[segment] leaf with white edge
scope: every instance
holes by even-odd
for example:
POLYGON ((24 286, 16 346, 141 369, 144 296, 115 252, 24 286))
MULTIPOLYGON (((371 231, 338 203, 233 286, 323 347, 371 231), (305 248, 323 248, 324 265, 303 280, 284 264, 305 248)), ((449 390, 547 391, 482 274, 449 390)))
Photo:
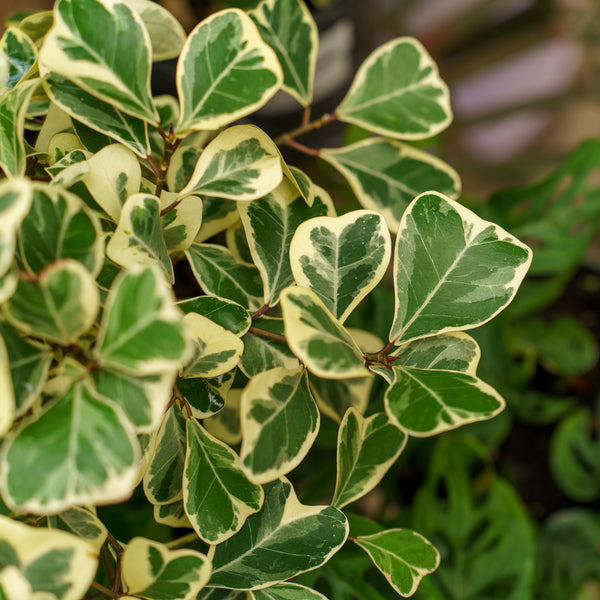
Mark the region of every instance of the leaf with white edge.
POLYGON ((264 289, 264 303, 273 306, 277 304, 282 289, 294 283, 290 261, 290 242, 300 224, 314 217, 322 217, 328 215, 328 206, 317 198, 309 208, 303 198, 299 197, 294 186, 285 178, 277 188, 265 196, 252 202, 239 204, 238 207, 252 256, 260 272, 264 289))
POLYGON ((173 528, 192 528, 191 524, 185 512, 182 499, 169 504, 159 505, 153 505, 154 518, 157 523, 163 524, 173 528))
POLYGON ((346 413, 339 427, 337 449, 337 469, 336 486, 331 505, 341 508, 363 496, 374 488, 381 480, 403 450, 408 438, 407 434, 392 423, 385 413, 377 413, 365 419, 355 409, 350 408, 346 413))
POLYGON ((49 72, 55 73, 67 79, 90 94, 132 116, 156 124, 159 118, 151 99, 150 82, 151 56, 150 40, 143 21, 133 9, 124 2, 105 0, 59 0, 54 7, 54 23, 44 40, 39 56, 40 70, 43 75, 49 72))
POLYGON ((349 91, 336 110, 338 119, 386 136, 414 140, 429 138, 444 130, 450 123, 452 119, 448 88, 439 76, 436 64, 421 44, 413 38, 401 37, 382 45, 369 55, 358 70, 349 91))
POLYGON ((391 231, 396 232, 405 209, 417 195, 433 189, 455 199, 460 195, 461 183, 458 174, 448 165, 441 160, 426 152, 395 140, 376 138, 370 138, 339 149, 321 149, 319 156, 332 165, 345 177, 363 207, 382 213, 391 231))
POLYGON ((103 523, 89 510, 79 507, 74 507, 66 511, 55 515, 51 515, 47 517, 49 527, 55 529, 65 531, 73 534, 89 543, 94 549, 96 553, 100 553, 101 548, 106 540, 107 536, 107 530, 103 523))
POLYGON ((394 283, 396 299, 395 315, 389 338, 396 345, 431 335, 476 327, 490 320, 511 302, 531 263, 532 253, 529 248, 497 225, 483 220, 460 204, 434 191, 417 196, 403 215, 397 236, 394 263, 394 283))
POLYGON ((48 147, 48 163, 52 166, 74 150, 79 149, 79 150, 83 149, 82 143, 76 135, 70 132, 59 132, 50 139, 48 147))
POLYGON ((9 27, 0 40, 0 53, 4 53, 8 58, 9 67, 7 81, 7 87, 12 88, 28 73, 36 61, 37 51, 34 43, 28 35, 20 29, 15 27, 9 27))
POLYGON ((177 90, 181 105, 180 118, 176 128, 177 135, 182 136, 192 130, 215 130, 254 112, 268 101, 280 87, 283 77, 277 57, 273 51, 261 38, 256 26, 247 14, 237 9, 228 9, 216 13, 201 22, 190 34, 181 53, 177 67, 177 90))
POLYGON ((320 217, 308 220, 298 227, 291 242, 289 253, 292 272, 297 284, 309 288, 320 298, 331 313, 342 323, 356 306, 379 282, 387 269, 391 254, 391 240, 385 221, 379 213, 365 210, 357 210, 338 217, 320 217))
POLYGON ((193 417, 197 419, 205 419, 212 416, 223 408, 230 389, 233 383, 235 370, 216 377, 207 379, 203 378, 198 378, 188 379, 178 378, 177 385, 183 397, 188 404, 193 417))
POLYGON ((347 519, 341 511, 331 506, 304 506, 298 501, 292 486, 286 478, 265 485, 264 490, 265 497, 262 509, 256 514, 250 516, 238 534, 223 543, 211 548, 209 555, 213 564, 213 573, 209 585, 234 589, 257 589, 291 578, 303 572, 317 568, 328 561, 345 543, 348 533, 347 519))
POLYGON ((179 307, 184 313, 195 313, 205 316, 215 323, 239 336, 243 335, 248 331, 252 324, 249 312, 245 308, 234 302, 224 298, 220 298, 212 296, 199 296, 177 302, 179 307))
POLYGON ((96 202, 114 221, 118 223, 122 208, 128 198, 138 192, 141 184, 141 168, 137 159, 131 150, 119 144, 111 144, 98 152, 88 161, 89 171, 83 181, 96 202))
POLYGON ((52 177, 52 185, 69 188, 86 176, 89 170, 89 166, 87 160, 93 155, 85 150, 75 149, 51 166, 45 169, 48 174, 52 177))
POLYGON ((78 262, 70 259, 66 259, 50 264, 36 277, 20 279, 17 289, 5 307, 5 316, 12 325, 29 335, 46 339, 62 345, 69 345, 73 343, 94 324, 100 307, 100 295, 94 279, 86 268, 78 262))
MULTIPOLYGON (((169 254, 185 252, 191 245, 196 237, 200 229, 202 221, 202 202, 200 198, 192 195, 184 198, 173 208, 161 217, 161 224, 164 238, 169 254)), ((161 195, 161 208, 164 209, 169 206, 172 202, 176 201, 177 195, 169 192, 163 192, 161 195)))
POLYGON ((340 423, 348 409, 352 408, 360 414, 364 414, 368 404, 369 397, 374 380, 374 376, 341 380, 328 380, 309 374, 309 381, 312 393, 321 413, 340 423))
POLYGON ((318 46, 318 31, 312 15, 302 0, 263 0, 256 9, 249 13, 257 26, 261 36, 275 52, 283 71, 283 80, 282 89, 294 97, 303 106, 311 105, 313 94, 314 73, 316 65, 318 46))
POLYGON ((190 549, 171 550, 161 543, 141 537, 134 537, 126 546, 121 558, 122 576, 130 595, 148 600, 194 600, 199 592, 207 583, 211 573, 211 567, 210 562, 205 555, 190 549))
POLYGON ((4 340, 0 335, 0 437, 8 432, 13 422, 15 415, 15 397, 11 374, 8 351, 4 340))
POLYGON ((0 167, 8 177, 25 175, 26 167, 26 154, 24 140, 24 126, 27 107, 32 95, 40 80, 36 79, 24 82, 0 96, 0 167))
POLYGON ((139 444, 124 414, 109 400, 96 394, 85 381, 79 381, 69 388, 66 393, 22 425, 3 447, 1 484, 4 498, 8 505, 14 509, 41 514, 59 513, 78 504, 85 505, 117 503, 129 497, 136 483, 140 453, 139 444))
POLYGON ((327 600, 327 598, 317 591, 295 583, 285 583, 278 583, 272 586, 252 591, 251 594, 251 600, 327 600))
POLYGON ((129 268, 135 265, 156 264, 161 268, 166 278, 173 284, 174 280, 173 267, 163 234, 160 215, 161 206, 157 197, 143 193, 138 193, 129 197, 123 206, 117 228, 106 246, 106 254, 114 262, 122 267, 129 268))
POLYGON ((195 240, 196 243, 200 243, 227 229, 227 228, 240 220, 236 201, 213 197, 202 197, 202 224, 199 232, 195 240))
POLYGON ((28 598, 22 596, 17 600, 49 600, 52 596, 59 600, 79 600, 87 591, 94 578, 98 564, 98 559, 87 541, 65 532, 41 527, 33 527, 13 520, 4 516, 0 516, 0 546, 2 550, 2 557, 0 561, 0 569, 2 573, 12 567, 23 575, 35 593, 28 598))
MULTIPOLYGON (((58 106, 75 120, 97 132, 104 134, 122 143, 139 156, 143 158, 150 154, 150 147, 147 124, 145 121, 124 113, 120 111, 111 104, 103 101, 82 90, 66 79, 56 74, 52 74, 44 83, 44 89, 54 104, 58 106)), ((78 136, 82 132, 77 126, 78 136)))
POLYGON ((4 303, 12 297, 17 288, 19 280, 19 270, 14 262, 9 269, 4 275, 0 275, 0 304, 4 303))
POLYGON ((152 503, 158 505, 173 503, 183 497, 182 486, 186 447, 186 421, 178 407, 174 405, 166 414, 152 441, 149 461, 143 479, 143 486, 146 497, 152 503))
POLYGON ((251 481, 262 484, 272 481, 286 474, 299 465, 309 451, 317 436, 320 424, 320 415, 309 388, 307 373, 301 366, 291 370, 278 367, 262 373, 252 378, 242 393, 241 414, 242 444, 240 452, 243 470, 251 481))
POLYGON ((229 128, 217 135, 204 149, 185 188, 180 191, 179 195, 199 194, 230 199, 238 201, 258 199, 271 191, 280 183, 282 176, 281 161, 279 152, 273 141, 260 129, 253 125, 238 125, 229 128))
POLYGON ((99 219, 94 212, 85 206, 77 196, 60 188, 43 184, 36 184, 31 209, 21 225, 20 230, 19 245, 24 265, 30 273, 37 273, 61 259, 65 259, 77 261, 90 272, 93 277, 97 276, 102 266, 104 255, 104 245, 102 229, 99 219))
POLYGON ((287 166, 284 162, 284 175, 290 179, 300 194, 304 199, 308 206, 312 206, 316 192, 317 187, 321 193, 320 196, 322 201, 330 207, 330 211, 327 216, 335 216, 335 209, 330 197, 322 188, 315 186, 309 177, 301 170, 294 166, 287 166), (326 196, 329 201, 324 201, 326 196))
POLYGON ((471 375, 454 371, 430 370, 393 366, 394 378, 384 397, 385 410, 391 420, 413 437, 427 437, 474 422, 489 419, 501 412, 505 406, 505 401, 490 385, 471 375))
POLYGON ((33 591, 30 583, 17 567, 13 566, 6 566, 0 572, 0 600, 57 600, 57 596, 51 592, 41 591, 33 591))
POLYGON ((204 292, 210 295, 229 299, 250 310, 256 310, 262 306, 263 289, 259 273, 256 267, 237 262, 227 248, 219 245, 194 243, 186 253, 190 265, 197 281, 204 292))
POLYGON ((183 329, 181 312, 175 305, 171 289, 158 267, 148 265, 121 272, 116 278, 106 300, 101 326, 94 351, 94 355, 101 366, 111 367, 128 372, 136 376, 153 375, 160 373, 170 372, 184 363, 189 355, 191 347, 183 329))
POLYGON ((251 592, 232 590, 221 588, 213 588, 205 587, 200 593, 197 600, 255 600, 251 592))
POLYGON ((11 179, 0 182, 0 276, 4 275, 10 268, 13 262, 18 230, 20 225, 30 210, 33 197, 33 187, 28 180, 11 179))
POLYGON ((384 575, 394 590, 404 597, 412 595, 416 590, 423 576, 430 574, 438 567, 440 560, 440 555, 434 546, 420 534, 408 529, 392 529, 370 535, 359 536, 353 541, 370 555, 375 565, 384 575))
POLYGON ((175 377, 175 372, 154 374, 143 376, 133 376, 117 370, 98 367, 93 371, 92 376, 96 390, 103 395, 111 399, 121 407, 133 425, 137 433, 150 433, 156 428, 169 402, 175 377))
POLYGON ((242 438, 240 420, 241 389, 231 388, 227 395, 225 406, 214 415, 204 420, 203 424, 208 432, 215 437, 231 446, 239 444, 242 438))
POLYGON ((315 292, 307 288, 293 286, 282 290, 281 301, 286 337, 290 348, 314 375, 329 379, 342 379, 368 376, 369 372, 365 366, 365 360, 359 347, 341 324, 330 312, 315 292))
POLYGON ((193 145, 187 145, 187 140, 184 140, 172 155, 166 176, 166 181, 168 189, 173 193, 178 193, 187 186, 193 173, 197 163, 203 151, 202 149, 193 145))
MULTIPOLYGON (((7 323, 0 320, 0 339, 4 339, 8 353, 7 362, 10 371, 9 376, 12 381, 11 387, 14 393, 15 409, 17 416, 24 414, 38 397, 45 382, 52 358, 52 351, 49 347, 30 340, 23 339, 19 333, 7 323)), ((11 394, 7 392, 0 397, 8 398, 11 394)))
POLYGON ((244 351, 244 344, 238 336, 209 319, 196 313, 187 313, 183 319, 183 323, 195 344, 194 354, 182 369, 181 374, 183 378, 201 377, 206 378, 216 377, 234 369, 237 365, 244 351))
POLYGON ((189 519, 200 538, 211 544, 220 544, 240 530, 249 515, 259 510, 263 501, 263 491, 261 487, 250 482, 242 470, 239 457, 229 446, 210 435, 203 427, 193 420, 187 422, 187 449, 183 485, 184 506, 189 519))

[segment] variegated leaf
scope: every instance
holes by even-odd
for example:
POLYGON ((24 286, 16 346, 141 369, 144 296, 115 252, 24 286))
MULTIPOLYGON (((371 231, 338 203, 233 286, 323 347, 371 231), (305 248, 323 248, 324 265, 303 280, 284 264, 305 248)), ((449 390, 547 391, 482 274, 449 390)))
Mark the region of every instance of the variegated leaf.
POLYGON ((93 155, 85 150, 75 149, 51 166, 45 169, 48 174, 52 177, 52 185, 69 188, 82 179, 87 175, 89 168, 87 161, 93 155))
POLYGON ((431 137, 446 128, 452 120, 448 89, 439 76, 436 64, 421 44, 413 38, 401 37, 382 45, 369 55, 358 70, 349 91, 336 110, 337 118, 386 136, 417 140, 431 137))
POLYGON ((234 302, 224 298, 220 298, 212 296, 199 296, 177 302, 179 307, 184 313, 195 313, 203 316, 238 336, 244 335, 251 326, 252 322, 250 315, 246 309, 234 302))
POLYGON ((253 112, 266 103, 279 88, 283 79, 281 68, 275 54, 268 45, 263 42, 255 25, 247 14, 238 9, 228 9, 216 13, 201 22, 190 34, 181 53, 177 67, 177 89, 181 107, 180 118, 175 131, 180 136, 194 130, 215 130, 253 112))
POLYGON ((12 297, 17 288, 19 280, 19 273, 16 264, 14 262, 4 275, 0 275, 0 305, 4 303, 12 297))
POLYGON ((239 444, 241 440, 240 409, 242 389, 232 388, 228 392, 225 404, 222 409, 212 416, 203 420, 203 424, 208 432, 213 436, 231 446, 239 444))
POLYGON ((342 420, 348 409, 352 408, 362 415, 366 410, 374 378, 373 376, 359 378, 334 380, 326 379, 309 374, 309 381, 312 393, 322 414, 326 415, 338 423, 342 420))
POLYGON ((193 529, 185 512, 182 499, 169 504, 157 505, 153 506, 154 517, 157 523, 163 524, 173 528, 188 528, 193 529))
MULTIPOLYGON (((164 238, 168 251, 170 255, 184 252, 190 247, 197 235, 201 227, 203 210, 200 197, 191 195, 184 198, 174 207, 161 217, 161 224, 164 238)), ((171 203, 176 201, 178 195, 168 192, 161 193, 161 206, 162 210, 166 209, 171 203)))
POLYGON ((8 88, 13 88, 30 71, 36 60, 37 56, 37 50, 33 41, 24 31, 16 27, 8 27, 0 40, 0 53, 3 53, 8 59, 8 70, 6 83, 8 88))
POLYGON ((24 179, 13 179, 0 182, 0 276, 5 275, 12 265, 16 246, 17 234, 19 227, 29 211, 32 203, 33 195, 33 187, 29 181, 24 179))
POLYGON ((405 343, 418 338, 446 332, 473 328, 490 320, 511 302, 530 265, 532 254, 529 248, 495 224, 483 220, 461 205, 435 192, 429 192, 416 197, 403 216, 397 236, 394 265, 394 278, 396 301, 395 315, 389 338, 396 344, 405 343))
POLYGON ((239 215, 236 201, 221 198, 211 197, 203 197, 202 202, 202 224, 199 232, 195 239, 195 243, 200 243, 222 232, 235 223, 239 221, 239 215))
POLYGON ((49 527, 54 529, 68 532, 73 534, 78 537, 83 539, 92 546, 98 554, 107 538, 107 529, 97 516, 87 509, 79 507, 75 507, 55 515, 49 515, 47 518, 49 527))
POLYGON ((8 351, 4 339, 0 335, 0 435, 4 436, 10 429, 14 419, 16 406, 15 396, 11 374, 8 351))
POLYGON ((250 600, 327 600, 327 598, 319 592, 296 583, 291 583, 286 582, 275 584, 271 586, 249 592, 250 596, 250 600))
POLYGON ((383 276, 387 268, 391 254, 391 239, 386 225, 381 215, 372 211, 361 210, 352 212, 340 217, 318 217, 302 223, 296 230, 290 246, 290 261, 293 275, 298 285, 310 288, 323 302, 333 316, 343 322, 363 298, 373 289, 383 276))
POLYGON ((187 379, 179 378, 177 382, 177 387, 190 408, 192 416, 197 419, 206 419, 212 416, 223 408, 230 389, 232 385, 235 374, 235 370, 213 378, 197 378, 187 379))

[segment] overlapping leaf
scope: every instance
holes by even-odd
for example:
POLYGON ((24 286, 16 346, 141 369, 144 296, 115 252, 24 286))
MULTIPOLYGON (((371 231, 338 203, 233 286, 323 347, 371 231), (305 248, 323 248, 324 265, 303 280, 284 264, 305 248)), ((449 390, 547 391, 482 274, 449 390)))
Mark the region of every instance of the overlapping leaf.
POLYGON ((49 527, 71 533, 83 539, 93 547, 98 554, 107 537, 107 529, 94 513, 90 510, 79 507, 74 507, 66 511, 55 515, 50 515, 47 517, 49 527))
MULTIPOLYGON (((191 246, 200 229, 202 221, 202 202, 200 198, 192 195, 184 198, 174 207, 161 217, 161 222, 164 238, 169 254, 184 252, 191 246)), ((163 192, 161 196, 161 206, 162 210, 166 209, 169 205, 177 199, 177 195, 173 193, 163 192)))
POLYGON ((228 299, 211 296, 199 296, 181 301, 177 304, 184 313, 195 313, 206 317, 212 321, 235 334, 240 336, 247 332, 250 327, 252 322, 248 311, 238 304, 228 299))
POLYGON ((201 419, 205 419, 212 416, 223 408, 235 375, 235 370, 213 378, 197 378, 187 379, 179 378, 177 382, 178 388, 189 407, 194 418, 201 419))
POLYGON ((365 412, 374 378, 370 376, 360 378, 332 380, 314 376, 309 373, 309 381, 312 392, 321 413, 340 423, 349 408, 354 408, 361 416, 365 412))
POLYGON ((37 55, 37 51, 33 41, 25 32, 18 28, 14 27, 8 27, 0 40, 0 53, 4 53, 8 58, 8 68, 7 87, 12 88, 28 73, 35 62, 37 55))
POLYGON ((228 391, 225 405, 212 417, 204 419, 203 424, 208 432, 218 439, 232 446, 239 444, 241 440, 240 409, 241 397, 242 390, 238 388, 233 388, 228 391))
POLYGON ((295 583, 279 583, 271 586, 249 592, 250 596, 249 600, 327 600, 323 595, 315 590, 306 587, 295 583))
POLYGON ((28 181, 14 179, 0 182, 0 276, 6 274, 13 262, 18 230, 21 223, 28 213, 30 209, 33 197, 33 188, 28 181))
POLYGON ((236 201, 221 198, 211 197, 203 197, 202 202, 202 223, 201 228, 195 240, 196 243, 200 243, 225 230, 239 220, 239 216, 236 201))
POLYGON ((155 522, 175 528, 192 528, 189 520, 185 512, 183 502, 181 499, 172 503, 160 505, 154 505, 153 509, 155 522))

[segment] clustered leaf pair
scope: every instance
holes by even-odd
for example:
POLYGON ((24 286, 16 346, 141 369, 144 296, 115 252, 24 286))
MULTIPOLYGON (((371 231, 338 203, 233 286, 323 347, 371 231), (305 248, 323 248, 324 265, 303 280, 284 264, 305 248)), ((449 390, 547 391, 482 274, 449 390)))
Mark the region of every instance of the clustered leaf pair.
MULTIPOLYGON (((58 0, 53 12, 16 17, 0 42, 0 165, 7 177, 0 183, 0 431, 5 437, 1 453, 0 489, 7 507, 0 521, 1 564, 0 591, 4 598, 80 600, 89 588, 147 599, 323 599, 323 594, 287 580, 324 564, 347 542, 350 526, 342 509, 376 487, 412 436, 428 436, 497 414, 505 406, 501 396, 475 376, 480 349, 464 331, 488 321, 512 300, 531 260, 530 250, 499 227, 482 220, 456 202, 460 179, 446 163, 400 141, 428 138, 445 128, 451 119, 447 89, 422 46, 410 38, 395 39, 374 52, 359 69, 352 86, 334 114, 309 121, 318 38, 316 27, 302 0, 263 0, 254 11, 223 10, 202 21, 188 36, 164 9, 148 0, 58 0), (332 198, 302 171, 286 163, 277 145, 294 144, 296 136, 337 119, 379 134, 341 149, 307 150, 335 167, 346 179, 364 208, 338 216, 332 198), (288 476, 306 458, 317 437, 322 414, 338 423, 335 491, 327 505, 302 504, 288 476), (127 500, 140 483, 157 522, 193 532, 166 544, 139 536, 119 542, 106 529, 93 507, 127 500), (383 278, 391 265, 396 297, 387 341, 343 324, 383 278), (304 124, 274 141, 254 124, 233 124, 265 104, 281 88, 304 106, 304 124), (177 96, 151 97, 151 61, 177 57, 177 96), (176 298, 176 263, 187 262, 202 293, 194 297, 176 298), (376 375, 385 379, 384 410, 371 410, 367 401, 376 375), (104 574, 94 581, 100 555, 104 574)), ((440 557, 431 544, 416 532, 395 528, 353 538, 401 595, 412 595, 422 577, 436 568, 440 557)))

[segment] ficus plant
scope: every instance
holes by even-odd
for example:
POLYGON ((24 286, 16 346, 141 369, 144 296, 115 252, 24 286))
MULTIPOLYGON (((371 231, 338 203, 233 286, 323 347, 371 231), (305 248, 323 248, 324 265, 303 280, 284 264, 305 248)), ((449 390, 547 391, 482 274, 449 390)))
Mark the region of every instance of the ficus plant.
MULTIPOLYGON (((0 167, 0 431, 1 435, 0 598, 8 600, 71 600, 128 597, 150 600, 306 600, 326 597, 294 579, 323 565, 339 551, 356 547, 389 581, 389 597, 410 596, 439 562, 438 550, 417 531, 364 524, 352 504, 376 487, 411 438, 430 436, 499 414, 505 405, 502 396, 476 376, 480 348, 465 331, 489 321, 512 301, 531 261, 531 251, 516 238, 457 203, 461 182, 445 162, 407 143, 435 136, 452 121, 448 91, 427 51, 413 38, 394 39, 374 51, 359 68, 347 94, 333 113, 310 120, 318 36, 311 14, 300 0, 264 0, 249 12, 227 7, 204 20, 188 35, 165 9, 147 0, 59 0, 52 11, 15 15, 0 42, 0 167), (281 155, 287 145, 328 163, 346 179, 363 208, 338 215, 330 195, 281 155), (328 451, 333 479, 320 504, 301 502, 304 481, 293 475, 306 462, 325 419, 338 438, 328 451), (394 306, 379 306, 389 317, 389 336, 385 340, 343 324, 378 284, 387 285, 386 272, 393 278, 394 306), (103 507, 128 502, 132 495, 149 507, 151 518, 171 533, 153 538, 143 529, 123 539, 102 521, 103 507), (292 95, 302 108, 302 122, 273 140, 248 119, 278 91, 292 95), (309 148, 296 138, 335 121, 357 125, 371 136, 340 148, 309 148), (177 57, 176 96, 152 96, 150 83, 152 62, 177 57)), ((373 597, 376 592, 334 591, 335 597, 373 597)))

